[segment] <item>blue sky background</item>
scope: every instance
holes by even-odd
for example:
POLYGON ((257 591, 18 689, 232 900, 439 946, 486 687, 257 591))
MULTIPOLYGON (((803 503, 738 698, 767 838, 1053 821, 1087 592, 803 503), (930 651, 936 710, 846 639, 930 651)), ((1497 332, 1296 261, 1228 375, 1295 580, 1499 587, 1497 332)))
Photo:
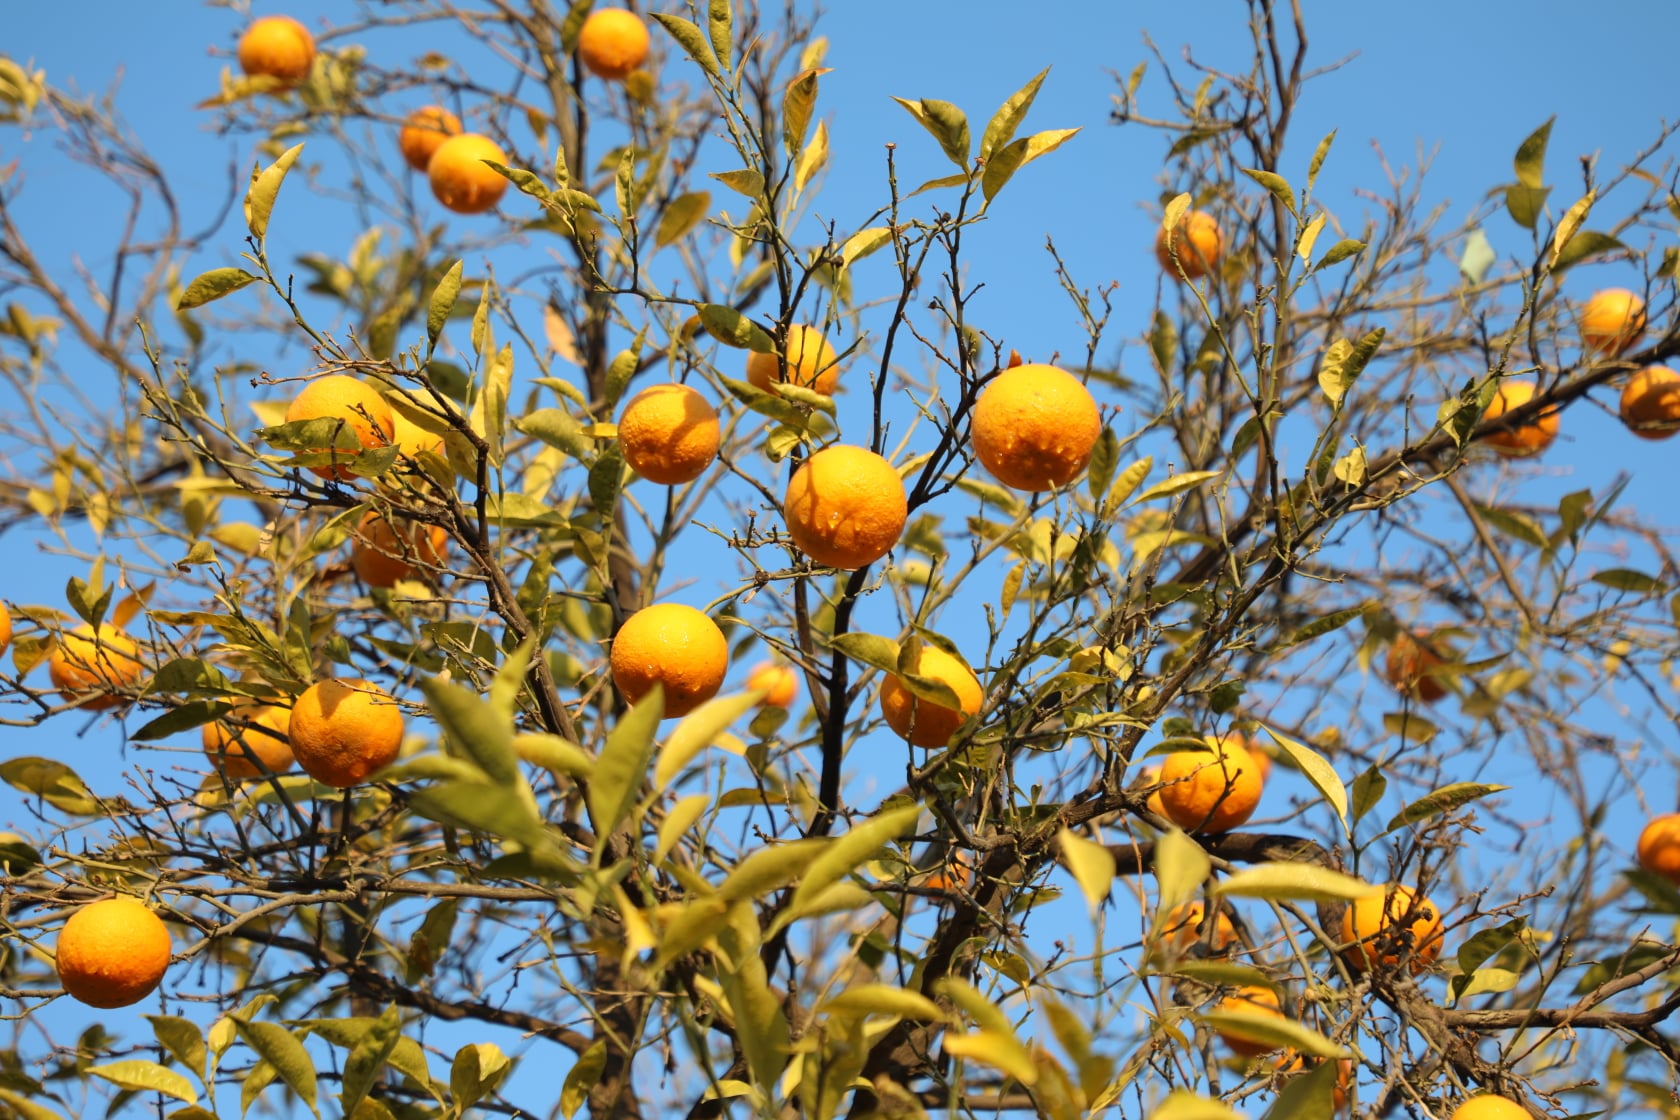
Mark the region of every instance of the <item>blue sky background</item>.
MULTIPOLYGON (((932 141, 888 95, 947 99, 966 109, 977 136, 998 104, 1046 64, 1054 67, 1023 130, 1083 127, 1069 145, 1020 172, 969 242, 972 278, 988 282, 972 312, 984 327, 1033 359, 1080 351, 1083 337, 1042 246, 1049 235, 1082 287, 1119 282, 1114 326, 1101 364, 1149 369, 1142 342, 1160 276, 1150 253, 1167 141, 1158 133, 1108 123, 1116 79, 1147 58, 1144 31, 1172 58, 1191 42, 1198 60, 1236 70, 1247 64, 1244 5, 1233 2, 933 2, 929 0, 836 0, 820 26, 831 42, 817 110, 829 123, 833 156, 815 213, 853 230, 884 200, 883 145, 897 143, 901 181, 911 185, 952 170, 932 141)), ((1680 34, 1680 4, 1615 0, 1587 8, 1560 0, 1419 0, 1400 11, 1350 0, 1307 2, 1312 65, 1347 64, 1309 85, 1281 171, 1299 181, 1318 137, 1340 130, 1316 194, 1352 232, 1369 206, 1354 189, 1384 189, 1379 149, 1395 167, 1431 160, 1424 202, 1446 206, 1450 226, 1482 205, 1487 191, 1510 180, 1513 149, 1536 125, 1557 113, 1547 165, 1555 201, 1579 194, 1573 160, 1595 152, 1609 169, 1652 141, 1664 116, 1675 112, 1671 51, 1680 34)), ((195 104, 212 93, 245 17, 179 1, 107 3, 30 5, 11 14, 4 50, 59 85, 103 92, 120 71, 117 105, 159 162, 172 171, 187 214, 212 215, 223 201, 229 168, 250 166, 252 136, 215 136, 195 104)), ((76 259, 100 274, 121 213, 115 194, 55 150, 56 137, 0 130, 0 164, 22 158, 28 176, 16 208, 36 250, 63 276, 76 259)), ((1638 476, 1627 502, 1671 524, 1674 506, 1664 487, 1680 442, 1634 445, 1603 409, 1574 408, 1530 495, 1540 502, 1630 469, 1638 476)), ((290 183, 276 212, 275 258, 316 251, 342 257, 361 228, 343 206, 323 206, 290 183)), ((77 716, 36 729, 0 731, 0 757, 39 753, 73 761, 88 777, 122 748, 120 725, 105 720, 76 740, 77 716)), ((59 604, 68 570, 42 558, 39 539, 17 531, 0 539, 6 599, 59 604)), ((256 14, 287 12, 315 27, 353 22, 357 8, 347 3, 258 4, 256 14)), ((231 219, 185 274, 235 262, 243 234, 236 205, 231 219)), ((1582 265, 1566 281, 1571 295, 1638 280, 1627 265, 1582 265)), ((382 64, 392 66, 433 46, 412 31, 367 42, 382 64)), ((1528 236, 1500 215, 1486 229, 1501 255, 1524 250, 1528 236)), ((858 267, 860 294, 889 282, 885 256, 858 267)), ((669 75, 684 80, 691 66, 656 32, 669 75)), ((1167 111, 1154 62, 1141 101, 1167 111)), ((78 1013, 62 1001, 42 1017, 50 1027, 77 1021, 78 1013)), ((0 792, 0 821, 20 820, 9 790, 0 792)), ((1285 776, 1267 803, 1306 788, 1285 776)), ((842 418, 865 406, 859 391, 842 404, 842 418)), ((90 369, 86 384, 96 392, 105 375, 90 369)), ((1116 422, 1123 437, 1134 420, 1130 409, 1116 422)), ((522 1078, 558 1077, 557 1072, 530 1070, 522 1078)), ((1631 847, 1631 824, 1615 826, 1631 847)), ((716 206, 728 193, 711 183, 716 206)), ((234 339, 218 361, 240 352, 234 339)), ((1130 937, 1130 915, 1115 923, 1130 937)))

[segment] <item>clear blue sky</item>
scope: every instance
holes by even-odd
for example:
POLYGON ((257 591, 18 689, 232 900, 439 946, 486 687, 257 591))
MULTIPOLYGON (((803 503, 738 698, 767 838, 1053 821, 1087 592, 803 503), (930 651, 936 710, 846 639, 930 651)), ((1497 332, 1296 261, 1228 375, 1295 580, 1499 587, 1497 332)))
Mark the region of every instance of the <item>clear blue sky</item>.
MULTIPOLYGON (((984 326, 1032 357, 1043 358, 1081 336, 1042 247, 1052 236, 1079 282, 1087 287, 1118 280, 1116 329, 1105 363, 1148 363, 1138 343, 1154 299, 1157 272, 1149 254, 1165 143, 1157 133, 1107 123, 1116 81, 1146 57, 1144 31, 1173 58, 1192 42, 1198 60, 1237 69, 1248 57, 1236 0, 1040 0, 1036 3, 834 0, 821 28, 831 42, 818 110, 828 120, 835 154, 817 213, 851 229, 882 199, 882 145, 897 143, 903 182, 913 184, 951 170, 934 144, 889 96, 942 98, 966 109, 977 134, 997 104, 1040 69, 1054 65, 1025 129, 1084 128, 1067 147, 1022 171, 974 239, 973 274, 989 284, 974 310, 984 326)), ((1345 223, 1356 228, 1368 205, 1352 188, 1383 189, 1377 145, 1397 167, 1432 159, 1425 197, 1458 219, 1511 176, 1511 153, 1529 130, 1556 113, 1549 163, 1564 195, 1575 157, 1598 152, 1610 167, 1650 141, 1664 116, 1680 109, 1673 92, 1673 48, 1680 39, 1680 4, 1611 0, 1588 6, 1562 0, 1420 0, 1399 8, 1353 0, 1306 2, 1314 64, 1347 63, 1308 87, 1282 171, 1299 178, 1316 139, 1335 128, 1340 135, 1317 192, 1345 223)), ((190 212, 213 213, 231 165, 249 166, 250 138, 213 136, 194 104, 212 93, 244 17, 182 1, 27 5, 9 14, 5 52, 43 70, 54 84, 102 92, 119 71, 118 106, 159 160, 174 172, 190 212)), ((37 251, 66 275, 73 257, 99 271, 120 212, 114 196, 48 148, 55 138, 0 131, 0 164, 22 157, 29 176, 20 206, 37 251)), ((1600 482, 1617 466, 1672 469, 1675 444, 1635 448, 1618 439, 1616 463, 1594 452, 1615 433, 1612 420, 1583 408, 1545 493, 1600 482)), ((0 758, 29 753, 79 759, 86 773, 121 749, 119 726, 106 721, 75 742, 76 716, 38 730, 0 733, 0 758)), ((295 190, 285 196, 277 240, 282 251, 344 254, 356 230, 337 212, 318 211, 295 190)), ((66 573, 60 564, 40 562, 31 539, 17 533, 0 540, 8 599, 59 603, 66 573)), ((314 26, 353 22, 356 5, 310 2, 285 7, 259 2, 256 14, 287 12, 314 26)), ((232 263, 243 235, 235 216, 196 268, 232 263)), ((1576 295, 1619 280, 1608 267, 1584 266, 1568 282, 1576 295)), ((1632 502, 1654 513, 1674 508, 1647 480, 1632 491, 1632 502)), ((1496 251, 1518 251, 1514 228, 1506 221, 1489 227, 1496 251)), ((382 39, 387 65, 427 48, 413 35, 398 48, 382 39)), ((1160 95, 1153 68, 1142 89, 1146 104, 1160 95)), ((0 821, 17 820, 10 796, 0 798, 0 821)), ((664 42, 675 75, 688 65, 664 42)), ((859 271, 860 287, 885 275, 859 271)))

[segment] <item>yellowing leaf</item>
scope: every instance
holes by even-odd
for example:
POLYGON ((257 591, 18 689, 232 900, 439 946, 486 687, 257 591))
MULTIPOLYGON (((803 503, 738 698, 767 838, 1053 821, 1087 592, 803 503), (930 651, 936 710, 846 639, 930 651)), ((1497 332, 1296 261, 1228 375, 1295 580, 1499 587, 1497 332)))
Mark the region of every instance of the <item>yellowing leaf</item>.
POLYGON ((1082 837, 1063 826, 1058 837, 1063 860, 1073 875, 1094 914, 1111 893, 1117 862, 1105 846, 1082 837))
POLYGON ((1315 901, 1351 900, 1370 896, 1379 892, 1381 888, 1340 872, 1310 864, 1290 862, 1276 862, 1261 864, 1232 874, 1215 886, 1216 893, 1227 896, 1260 898, 1272 901, 1298 900, 1315 901))

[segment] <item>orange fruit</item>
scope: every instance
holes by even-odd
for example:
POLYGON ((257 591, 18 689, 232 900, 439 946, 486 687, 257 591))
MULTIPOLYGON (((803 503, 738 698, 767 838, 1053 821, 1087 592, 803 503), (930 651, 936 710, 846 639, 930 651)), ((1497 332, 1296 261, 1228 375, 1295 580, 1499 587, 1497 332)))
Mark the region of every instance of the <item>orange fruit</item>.
MULTIPOLYGON (((326 418, 335 419, 348 426, 363 451, 390 445, 394 432, 394 421, 391 407, 379 392, 361 380, 347 375, 329 375, 310 382, 291 403, 284 417, 287 423, 326 418)), ((322 478, 345 480, 353 478, 353 472, 347 465, 328 465, 308 468, 322 478)), ((348 450, 338 453, 347 459, 356 453, 348 450)))
POLYGON ((447 208, 461 214, 478 214, 489 210, 497 204, 508 187, 508 180, 483 162, 488 159, 506 167, 508 158, 500 147, 488 137, 473 133, 464 133, 448 138, 435 149, 426 168, 434 197, 447 208))
POLYGON ((1400 632, 1389 648, 1385 663, 1385 676, 1391 686, 1403 696, 1428 703, 1432 703, 1444 697, 1448 690, 1445 680, 1439 671, 1446 661, 1431 647, 1428 631, 1419 630, 1411 633, 1400 632))
POLYGON ((389 588, 401 580, 422 578, 441 565, 449 539, 448 531, 444 527, 408 521, 400 532, 385 516, 371 510, 364 514, 352 536, 351 564, 358 577, 370 587, 389 588))
POLYGON ((1680 373, 1665 366, 1653 365, 1642 368, 1630 376, 1622 392, 1620 403, 1620 415, 1624 424, 1635 435, 1648 440, 1661 440, 1670 438, 1680 431, 1680 373))
POLYGON ((650 38, 647 28, 634 13, 620 9, 600 9, 591 13, 584 23, 577 41, 577 54, 587 69, 598 76, 608 80, 621 81, 645 62, 649 54, 650 38))
POLYGON ((923 643, 917 675, 944 682, 955 694, 961 706, 957 709, 917 698, 897 674, 888 674, 880 690, 879 703, 884 720, 896 734, 917 746, 931 748, 944 747, 967 718, 978 713, 984 705, 984 692, 975 674, 962 660, 934 646, 923 643))
POLYGON ((9 647, 13 636, 13 623, 10 613, 4 603, 0 603, 0 655, 4 654, 9 647))
POLYGON ((749 352, 745 367, 747 382, 761 390, 770 391, 772 381, 787 382, 811 389, 823 395, 832 396, 838 383, 839 368, 835 350, 817 327, 794 324, 788 328, 785 347, 786 361, 774 353, 749 352))
POLYGON ((1181 268, 1185 278, 1193 280, 1202 277, 1218 265, 1223 249, 1223 236, 1217 221, 1208 213, 1193 209, 1182 216, 1170 234, 1164 227, 1157 232, 1155 244, 1155 257, 1169 277, 1179 278, 1181 268), (1172 256, 1176 250, 1177 260, 1172 256))
POLYGON ((1069 484, 1085 469, 1101 431, 1100 413, 1089 391, 1076 377, 1051 365, 1023 364, 1006 370, 993 379, 981 393, 972 412, 971 435, 974 452, 986 470, 1006 486, 1023 491, 1040 491, 1069 484))
POLYGON ((728 644, 720 629, 705 613, 684 604, 666 603, 648 606, 627 617, 611 643, 610 668, 614 685, 629 703, 635 704, 657 684, 663 686, 665 718, 685 716, 718 693, 728 669, 728 644))
POLYGON ((811 455, 794 473, 784 496, 784 519, 791 540, 816 563, 849 570, 864 567, 885 556, 898 541, 907 519, 907 499, 900 475, 884 458, 865 448, 835 444, 811 455))
POLYGON ((1612 288, 1593 293, 1583 310, 1580 322, 1583 341, 1590 350, 1612 356, 1622 353, 1643 335, 1646 327, 1645 303, 1638 295, 1626 289, 1612 288))
MULTIPOLYGON (((1284 1019, 1277 993, 1270 988, 1254 985, 1238 987, 1233 993, 1222 998, 1214 1007, 1215 1012, 1244 1014, 1284 1019)), ((1265 1041, 1239 1027, 1225 1027, 1215 1031, 1231 1051, 1241 1057, 1252 1058, 1279 1048, 1275 1044, 1265 1041)))
POLYGON ((433 153, 450 137, 462 134, 462 124, 457 116, 442 106, 430 105, 415 110, 406 117, 398 138, 399 149, 406 163, 417 171, 426 171, 433 153))
MULTIPOLYGON (((1555 439, 1559 431, 1559 410, 1553 405, 1525 425, 1492 433, 1484 438, 1503 457, 1512 458, 1531 457, 1544 451, 1555 439)), ((1537 395, 1537 386, 1531 381, 1506 379, 1501 381, 1497 392, 1483 416, 1483 422, 1491 422, 1531 401, 1537 395)))
POLYGON ((1172 952, 1182 955, 1197 944, 1207 944, 1213 953, 1222 953, 1236 943, 1237 935, 1233 922, 1223 910, 1215 910, 1212 927, 1204 932, 1205 906, 1200 900, 1180 904, 1163 917, 1159 924, 1157 935, 1172 952))
POLYGON ((1680 886, 1680 814, 1667 814, 1653 819, 1645 827, 1638 838, 1636 852, 1638 865, 1645 870, 1680 886))
POLYGON ((289 708, 242 701, 235 705, 228 719, 204 725, 201 735, 204 750, 219 770, 230 780, 261 777, 266 773, 283 773, 291 768, 295 760, 288 738, 291 713, 289 708))
POLYGON ((423 452, 429 452, 440 457, 446 457, 444 438, 441 434, 423 428, 393 407, 393 430, 392 443, 402 455, 415 460, 423 452))
POLYGON ((157 988, 169 964, 171 953, 170 935, 163 921, 142 903, 126 895, 82 905, 66 920, 56 943, 56 967, 64 991, 83 1004, 100 1009, 114 1009, 135 1004, 157 988))
POLYGON ((760 702, 762 707, 788 708, 798 695, 798 672, 790 665, 779 662, 764 662, 754 667, 746 678, 745 687, 752 691, 762 691, 765 695, 760 702))
POLYGON ((97 629, 86 624, 60 635, 48 659, 49 678, 64 699, 91 710, 104 710, 121 705, 125 700, 119 691, 138 683, 144 668, 136 656, 137 646, 129 635, 112 623, 102 623, 97 629))
POLYGON ((685 384, 670 383, 651 386, 640 392, 626 405, 618 425, 618 438, 626 462, 642 477, 662 485, 683 485, 700 477, 716 458, 720 439, 719 415, 702 394, 685 384))
POLYGON ((293 752, 301 768, 314 779, 337 789, 350 788, 397 759, 404 733, 404 719, 399 706, 383 689, 363 679, 330 679, 315 683, 296 698, 288 730, 293 752))
POLYGON ((295 19, 284 16, 271 16, 258 19, 251 23, 239 40, 237 54, 241 68, 247 75, 271 77, 288 84, 300 82, 310 75, 316 49, 312 35, 304 25, 295 19))
POLYGON ((1259 770, 1247 749, 1232 737, 1218 740, 1209 737, 1210 751, 1176 751, 1166 756, 1161 767, 1159 796, 1166 815, 1187 832, 1220 833, 1239 826, 1248 820, 1259 803, 1262 787, 1259 770))
POLYGON ((1351 970, 1362 971, 1374 967, 1380 959, 1382 967, 1392 967, 1404 956, 1409 956, 1412 972, 1423 972, 1438 956, 1442 947, 1441 914, 1431 901, 1402 885, 1395 885, 1354 901, 1349 905, 1342 918, 1341 937, 1350 946, 1343 950, 1343 956, 1351 970))
POLYGON ((1532 1120, 1531 1113, 1521 1105, 1504 1097, 1490 1094, 1483 1094, 1468 1098, 1453 1111, 1450 1120, 1532 1120))

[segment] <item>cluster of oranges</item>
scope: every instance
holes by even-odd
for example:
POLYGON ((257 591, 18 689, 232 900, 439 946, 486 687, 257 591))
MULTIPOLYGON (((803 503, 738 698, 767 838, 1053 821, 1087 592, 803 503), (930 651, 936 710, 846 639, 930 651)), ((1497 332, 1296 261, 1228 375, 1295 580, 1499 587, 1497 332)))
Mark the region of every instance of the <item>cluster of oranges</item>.
MULTIPOLYGON (((464 131, 460 117, 443 106, 430 105, 415 110, 405 118, 398 136, 398 149, 408 166, 427 175, 434 197, 448 209, 461 214, 480 214, 495 207, 506 191, 509 181, 485 161, 507 166, 509 161, 501 146, 488 136, 464 131)), ((284 89, 308 78, 315 62, 316 43, 305 25, 285 15, 253 20, 238 42, 237 55, 242 70, 249 76, 270 78, 284 89)), ((648 29, 634 13, 619 8, 593 11, 580 29, 576 55, 589 71, 608 80, 623 81, 647 61, 651 45, 648 29)))

